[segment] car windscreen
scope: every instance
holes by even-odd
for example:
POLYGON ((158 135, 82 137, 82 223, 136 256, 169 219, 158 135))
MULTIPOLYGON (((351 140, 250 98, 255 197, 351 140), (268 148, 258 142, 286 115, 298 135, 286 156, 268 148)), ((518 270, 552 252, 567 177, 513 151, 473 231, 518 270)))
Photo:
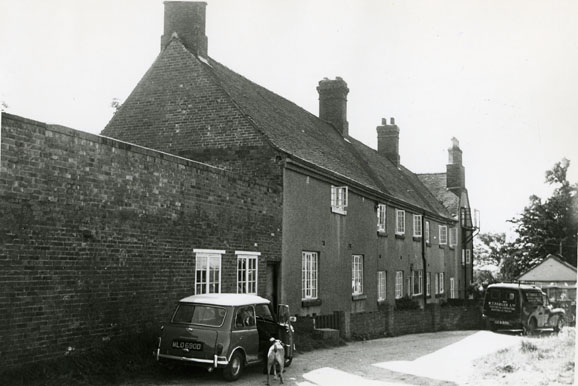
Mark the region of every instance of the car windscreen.
POLYGON ((172 320, 173 323, 179 323, 194 324, 217 327, 222 326, 226 315, 226 310, 225 308, 208 305, 180 303, 177 307, 172 320))

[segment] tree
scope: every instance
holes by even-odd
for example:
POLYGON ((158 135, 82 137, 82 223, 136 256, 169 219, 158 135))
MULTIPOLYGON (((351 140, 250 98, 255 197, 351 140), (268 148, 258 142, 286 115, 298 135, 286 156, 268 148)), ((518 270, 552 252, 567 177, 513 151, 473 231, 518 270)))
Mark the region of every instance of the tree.
POLYGON ((530 196, 530 203, 524 209, 521 215, 509 221, 516 225, 517 237, 513 244, 512 254, 502 263, 502 275, 509 277, 515 277, 538 264, 549 254, 556 254, 569 263, 576 267, 577 253, 578 209, 578 183, 571 184, 567 179, 567 172, 571 162, 565 158, 554 165, 552 169, 545 173, 546 183, 555 187, 551 197, 543 201, 540 197, 534 195, 530 196))
POLYGON ((500 270, 500 266, 509 254, 510 245, 506 241, 505 233, 480 233, 474 240, 474 281, 477 285, 490 284, 502 279, 499 274, 500 270))

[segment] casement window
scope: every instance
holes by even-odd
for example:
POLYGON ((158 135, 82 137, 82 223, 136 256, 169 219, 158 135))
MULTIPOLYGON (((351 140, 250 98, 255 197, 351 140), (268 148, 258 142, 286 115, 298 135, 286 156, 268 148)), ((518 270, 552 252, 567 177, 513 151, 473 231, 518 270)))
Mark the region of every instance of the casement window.
POLYGON ((455 282, 453 277, 450 277, 450 298, 452 298, 452 299, 457 297, 456 295, 455 282))
POLYGON ((439 228, 439 244, 442 245, 447 245, 447 226, 445 225, 440 225, 439 228))
POLYGON ((237 259, 237 293, 257 294, 258 270, 258 256, 260 256, 260 252, 248 252, 236 251, 237 259))
POLYGON ((430 236, 430 223, 429 221, 425 221, 425 240, 427 244, 431 243, 430 236))
POLYGON ((416 237, 422 237, 422 215, 413 215, 413 236, 416 237))
POLYGON ((377 231, 380 232, 386 232, 386 210, 387 208, 385 204, 379 204, 377 210, 377 231))
POLYGON ((465 265, 465 250, 463 249, 462 248, 461 264, 464 265, 465 265))
POLYGON ((423 270, 419 270, 417 271, 413 271, 413 295, 419 295, 423 293, 423 270))
POLYGON ((332 212, 342 214, 348 214, 346 210, 348 205, 348 188, 345 186, 339 187, 331 186, 331 202, 332 212))
POLYGON ((363 255, 352 255, 352 295, 358 295, 363 294, 363 255))
POLYGON ((387 300, 386 299, 386 271, 378 271, 377 285, 378 291, 378 300, 379 302, 387 300))
POLYGON ((310 252, 302 251, 302 300, 314 299, 318 299, 318 252, 310 252))
POLYGON ((439 273, 436 273, 434 276, 434 292, 436 295, 439 294, 439 273))
POLYGON ((223 250, 214 250, 194 249, 195 257, 195 294, 220 293, 221 289, 221 258, 225 251, 223 250))
POLYGON ((445 291, 445 276, 444 272, 440 272, 439 275, 439 294, 443 294, 445 291))
POLYGON ((395 283, 395 298, 398 299, 403 297, 403 271, 398 271, 396 272, 395 283))
POLYGON ((450 243, 449 243, 451 247, 455 247, 457 244, 457 228, 455 227, 451 227, 450 230, 449 239, 450 243))
POLYGON ((405 211, 403 210, 396 209, 396 229, 395 233, 399 235, 404 235, 405 233, 405 211))
POLYGON ((466 264, 471 264, 471 251, 470 249, 466 249, 465 252, 465 260, 466 264))
POLYGON ((426 294, 427 296, 431 296, 431 272, 427 272, 426 277, 426 294))

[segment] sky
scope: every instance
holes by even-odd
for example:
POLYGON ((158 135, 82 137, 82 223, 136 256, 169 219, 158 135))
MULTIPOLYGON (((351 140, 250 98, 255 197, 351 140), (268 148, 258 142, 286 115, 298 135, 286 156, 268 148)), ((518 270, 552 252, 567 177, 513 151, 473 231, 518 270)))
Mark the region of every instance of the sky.
MULTIPOLYGON (((568 180, 578 183, 578 47, 578 1, 492 0, 422 0, 400 1, 372 0, 207 0, 208 55, 242 75, 318 115, 318 81, 340 76, 348 83, 348 118, 350 135, 375 149, 381 119, 394 117, 400 129, 400 162, 415 173, 445 172, 452 137, 458 138, 462 150, 471 207, 480 210, 481 232, 509 232, 513 227, 506 221, 519 215, 533 193, 547 198, 552 190, 545 183, 545 172, 564 157, 571 161, 568 180)), ((6 112, 48 123, 59 124, 98 135, 113 114, 112 99, 125 100, 160 52, 164 8, 162 0, 0 0, 0 98, 6 112)))

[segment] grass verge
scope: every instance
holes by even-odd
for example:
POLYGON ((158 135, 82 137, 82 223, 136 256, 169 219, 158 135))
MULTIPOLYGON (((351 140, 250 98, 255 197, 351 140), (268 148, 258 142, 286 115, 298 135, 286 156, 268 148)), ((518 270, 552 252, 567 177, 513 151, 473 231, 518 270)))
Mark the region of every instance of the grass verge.
POLYGON ((474 365, 476 373, 472 376, 470 384, 483 385, 532 385, 536 386, 557 385, 574 385, 575 349, 576 343, 575 328, 566 328, 558 334, 543 334, 533 337, 524 338, 519 345, 498 352, 479 359, 474 365))

